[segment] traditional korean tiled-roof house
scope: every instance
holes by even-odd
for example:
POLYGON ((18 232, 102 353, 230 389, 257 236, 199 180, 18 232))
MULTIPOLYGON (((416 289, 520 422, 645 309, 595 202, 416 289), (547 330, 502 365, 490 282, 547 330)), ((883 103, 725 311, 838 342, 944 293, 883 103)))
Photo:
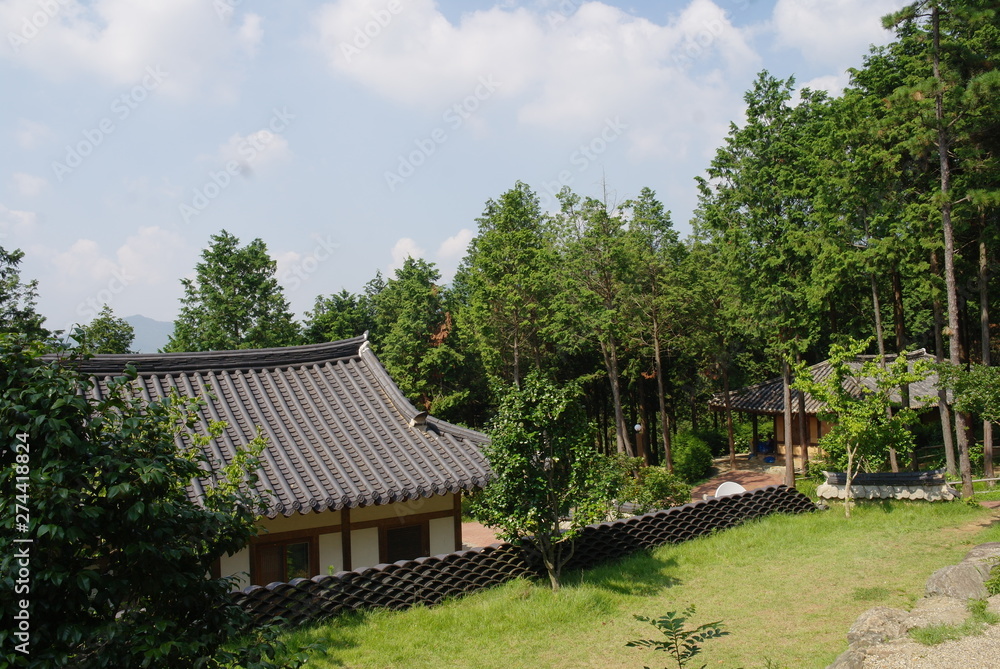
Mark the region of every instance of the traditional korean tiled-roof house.
MULTIPOLYGON (((730 395, 730 406, 733 411, 740 411, 754 416, 755 424, 758 416, 769 416, 772 424, 761 431, 773 433, 777 444, 776 453, 785 454, 783 380, 779 377, 734 391, 730 395)), ((819 438, 828 433, 833 425, 818 418, 823 408, 819 401, 806 392, 804 398, 807 444, 811 447, 817 447, 819 438)), ((913 407, 936 406, 938 401, 937 374, 932 371, 925 379, 909 386, 909 405, 913 407)), ((798 440, 800 415, 799 410, 798 391, 792 390, 792 420, 793 446, 799 446, 798 440)), ((850 385, 849 391, 860 394, 864 388, 875 389, 874 379, 859 376, 848 379, 845 383, 850 385)), ((908 366, 912 370, 918 362, 932 363, 936 359, 922 348, 907 355, 908 366)), ((821 381, 833 373, 829 361, 824 361, 808 368, 814 379, 821 381)), ((710 409, 717 411, 725 411, 725 397, 718 393, 710 401, 710 409)), ((878 355, 863 355, 849 364, 858 371, 865 362, 878 360, 878 355)), ((891 394, 891 400, 897 404, 901 403, 900 393, 898 389, 891 394)), ((887 363, 895 360, 896 355, 886 355, 887 363)), ((753 441, 759 440, 756 433, 753 441)))
MULTIPOLYGON (((262 532, 247 549, 222 559, 217 567, 221 576, 248 572, 250 584, 263 584, 453 551, 461 548, 461 493, 483 487, 491 473, 480 448, 486 435, 429 417, 406 400, 363 338, 321 344, 271 349, 135 355, 97 355, 80 366, 99 380, 93 393, 106 393, 106 381, 132 363, 138 373, 138 385, 144 397, 158 399, 175 389, 183 396, 200 397, 207 402, 200 415, 205 425, 214 420, 226 421, 228 429, 204 449, 215 462, 229 463, 237 446, 249 443, 260 426, 269 445, 261 457, 258 488, 272 503, 261 523, 262 532)), ((194 499, 204 492, 197 480, 188 489, 194 499)))

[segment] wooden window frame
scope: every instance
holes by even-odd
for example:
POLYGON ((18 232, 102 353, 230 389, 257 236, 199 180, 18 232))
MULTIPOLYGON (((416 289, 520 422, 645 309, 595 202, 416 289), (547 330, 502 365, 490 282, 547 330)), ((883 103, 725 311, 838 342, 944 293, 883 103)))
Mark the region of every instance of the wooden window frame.
MULTIPOLYGON (((262 568, 261 563, 260 548, 265 547, 284 546, 292 544, 308 543, 308 557, 309 563, 307 572, 311 578, 319 568, 319 556, 318 537, 320 533, 313 530, 295 532, 281 533, 283 536, 276 538, 269 537, 265 540, 252 541, 250 547, 250 578, 251 584, 264 586, 268 584, 261 582, 261 576, 262 568)), ((287 579, 287 575, 283 574, 283 579, 287 579)))
POLYGON ((389 553, 388 535, 389 531, 413 527, 420 527, 421 531, 421 548, 419 557, 424 557, 428 555, 430 551, 430 525, 428 519, 422 519, 415 522, 396 522, 379 525, 379 563, 388 563, 389 553))

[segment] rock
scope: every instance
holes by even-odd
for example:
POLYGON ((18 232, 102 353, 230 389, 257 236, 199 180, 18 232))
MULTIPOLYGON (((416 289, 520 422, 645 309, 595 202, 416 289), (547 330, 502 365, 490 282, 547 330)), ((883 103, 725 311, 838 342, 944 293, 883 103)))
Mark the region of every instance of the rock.
POLYGON ((988 600, 987 610, 1000 615, 1000 594, 997 595, 991 596, 988 600))
POLYGON ((1000 562, 1000 542, 991 542, 978 545, 969 551, 966 555, 963 561, 978 561, 985 560, 995 564, 1000 562))
POLYGON ((905 610, 886 607, 876 607, 861 614, 857 619, 848 632, 848 644, 857 647, 866 647, 899 637, 905 634, 907 628, 905 624, 908 614, 905 610))
POLYGON ((989 565, 984 562, 976 561, 964 561, 958 564, 945 567, 934 572, 928 580, 925 592, 928 597, 937 596, 953 597, 963 601, 970 599, 982 599, 988 596, 984 583, 989 573, 989 565))
POLYGON ((910 613, 906 621, 906 630, 940 624, 959 625, 967 619, 969 614, 966 601, 950 597, 935 596, 922 598, 910 613))
POLYGON ((867 654, 866 649, 849 648, 836 658, 834 662, 829 665, 826 669, 863 669, 865 658, 867 654))
POLYGON ((848 635, 849 647, 826 669, 862 669, 869 649, 886 641, 897 638, 906 632, 905 622, 908 615, 907 611, 886 607, 876 607, 861 614, 849 630, 848 635))

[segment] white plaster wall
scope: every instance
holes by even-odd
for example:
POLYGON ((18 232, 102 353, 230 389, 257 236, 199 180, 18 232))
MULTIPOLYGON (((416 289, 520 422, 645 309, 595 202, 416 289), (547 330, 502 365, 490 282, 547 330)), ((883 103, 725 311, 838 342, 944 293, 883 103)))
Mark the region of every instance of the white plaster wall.
POLYGON ((455 526, 453 518, 438 518, 429 520, 429 542, 430 556, 454 552, 455 548, 455 526))
POLYGON ((354 569, 373 566, 379 563, 379 535, 378 528, 365 528, 367 529, 353 530, 351 533, 351 546, 352 566, 354 569))
POLYGON ((318 536, 319 561, 319 569, 318 574, 324 575, 337 572, 343 570, 342 537, 341 533, 327 533, 318 536), (328 568, 333 567, 332 572, 328 568))
POLYGON ((234 590, 239 590, 249 585, 250 559, 250 553, 249 548, 245 548, 231 556, 223 555, 220 559, 220 573, 223 577, 240 574, 240 581, 238 585, 234 590))

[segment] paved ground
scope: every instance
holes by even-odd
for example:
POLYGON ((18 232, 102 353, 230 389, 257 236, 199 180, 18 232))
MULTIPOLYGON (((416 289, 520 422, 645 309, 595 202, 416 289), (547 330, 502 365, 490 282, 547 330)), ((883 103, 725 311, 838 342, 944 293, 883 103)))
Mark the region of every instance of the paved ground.
POLYGON ((772 485, 781 485, 784 481, 784 465, 783 458, 779 457, 775 463, 766 463, 760 458, 748 459, 744 456, 737 456, 737 468, 731 470, 728 457, 715 459, 715 467, 718 473, 705 483, 692 489, 692 500, 704 499, 704 495, 714 495, 719 486, 726 481, 732 481, 741 484, 747 491, 772 485))
POLYGON ((462 532, 463 548, 483 547, 489 545, 498 541, 492 531, 477 522, 464 522, 462 525, 462 532))

